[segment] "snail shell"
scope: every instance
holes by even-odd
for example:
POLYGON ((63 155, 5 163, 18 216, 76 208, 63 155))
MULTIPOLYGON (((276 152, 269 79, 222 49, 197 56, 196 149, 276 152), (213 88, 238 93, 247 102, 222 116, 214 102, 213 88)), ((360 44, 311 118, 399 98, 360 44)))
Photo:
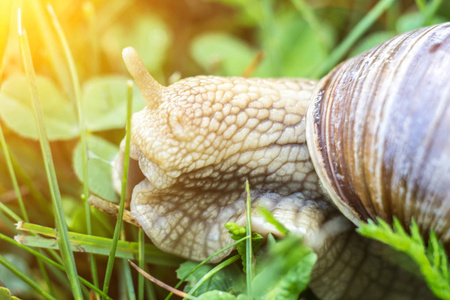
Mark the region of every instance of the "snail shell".
POLYGON ((381 218, 390 223, 395 215, 404 226, 409 226, 412 219, 416 220, 424 236, 433 229, 449 251, 450 244, 450 22, 426 28, 422 28, 396 37, 340 65, 322 79, 316 88, 307 118, 307 136, 309 150, 317 173, 325 189, 342 212, 357 225, 362 220, 381 218))

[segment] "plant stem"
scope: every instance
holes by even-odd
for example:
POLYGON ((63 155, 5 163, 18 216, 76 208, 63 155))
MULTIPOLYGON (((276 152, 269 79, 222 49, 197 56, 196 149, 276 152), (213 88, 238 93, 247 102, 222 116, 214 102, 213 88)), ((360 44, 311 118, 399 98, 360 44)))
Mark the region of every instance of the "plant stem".
POLYGON ((118 216, 114 233, 112 245, 109 257, 104 281, 103 290, 106 295, 109 289, 109 284, 114 264, 117 247, 118 242, 122 226, 126 192, 128 175, 129 167, 129 161, 131 133, 131 125, 132 103, 133 84, 130 80, 127 84, 127 107, 126 130, 125 149, 124 160, 123 175, 122 182, 120 203, 118 216))
MULTIPOLYGON (((82 200, 84 205, 87 233, 92 236, 91 214, 88 201, 90 193, 88 175, 88 154, 87 135, 85 118, 84 114, 84 110, 81 99, 80 84, 73 57, 64 34, 52 6, 48 3, 47 9, 51 17, 53 25, 57 33, 63 48, 66 60, 68 64, 69 68, 72 85, 77 111, 80 134, 81 151, 82 161, 83 185, 83 191, 82 200)), ((98 286, 99 282, 98 281, 96 261, 94 255, 90 254, 89 256, 91 269, 91 274, 95 285, 98 286)))
POLYGON ((317 78, 322 77, 325 73, 329 71, 341 60, 354 44, 368 29, 379 17, 383 13, 396 1, 394 0, 381 0, 375 6, 353 29, 347 36, 335 49, 330 55, 326 61, 320 65, 312 75, 313 78, 317 78))
POLYGON ((68 231, 62 206, 61 195, 60 193, 51 151, 45 128, 38 90, 37 89, 36 78, 26 32, 22 29, 21 18, 21 10, 19 7, 18 12, 18 18, 19 36, 23 60, 28 81, 31 91, 31 95, 34 114, 38 130, 39 140, 42 153, 49 186, 55 215, 58 237, 57 239, 64 262, 69 280, 71 284, 73 296, 77 300, 83 298, 76 268, 75 261, 68 236, 68 231))
MULTIPOLYGON (((54 261, 40 253, 31 248, 24 245, 0 233, 0 239, 1 239, 14 245, 28 252, 44 262, 62 271, 66 271, 65 270, 64 266, 54 261)), ((80 281, 86 286, 91 289, 102 295, 103 293, 102 291, 80 276, 79 277, 80 281)), ((109 297, 106 298, 110 299, 109 297)), ((108 295, 103 295, 106 296, 108 295)))
POLYGON ((233 256, 222 262, 216 266, 207 273, 197 282, 195 286, 191 288, 191 289, 188 293, 189 295, 193 295, 198 289, 201 285, 205 283, 205 281, 212 277, 215 274, 224 268, 230 265, 234 262, 238 260, 241 256, 238 254, 233 256))
POLYGON ((247 296, 251 299, 253 298, 252 291, 253 269, 252 271, 253 265, 252 237, 251 239, 252 234, 251 217, 251 200, 249 183, 247 178, 246 183, 246 191, 247 195, 246 208, 246 236, 249 237, 246 242, 246 274, 247 292, 247 296))

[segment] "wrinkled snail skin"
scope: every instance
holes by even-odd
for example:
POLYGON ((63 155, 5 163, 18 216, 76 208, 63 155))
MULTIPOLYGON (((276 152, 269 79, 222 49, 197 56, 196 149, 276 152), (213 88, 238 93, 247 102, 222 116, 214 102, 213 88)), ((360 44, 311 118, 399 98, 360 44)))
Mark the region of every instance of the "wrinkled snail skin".
MULTIPOLYGON (((310 159, 305 141, 305 116, 316 81, 297 79, 254 79, 201 76, 180 81, 161 90, 161 98, 154 100, 142 111, 134 114, 132 121, 132 138, 131 155, 133 169, 138 162, 145 179, 133 186, 131 211, 154 243, 163 250, 196 260, 204 259, 232 242, 224 224, 229 221, 245 225, 245 179, 249 178, 252 192, 253 214, 253 228, 263 233, 278 232, 258 215, 256 207, 261 204, 268 208, 291 229, 300 233, 314 232, 327 217, 328 211, 336 211, 325 199, 310 159)), ((119 188, 123 155, 123 151, 116 161, 116 188, 119 188)), ((216 257, 215 261, 222 260, 229 252, 216 257)))
MULTIPOLYGON (((397 266, 398 254, 386 246, 362 237, 353 230, 360 221, 379 216, 391 222, 394 214, 406 226, 412 218, 416 219, 425 237, 432 227, 448 249, 450 213, 450 83, 450 22, 418 30, 398 36, 363 54, 340 65, 319 82, 305 79, 269 79, 205 76, 184 79, 168 87, 163 87, 150 76, 135 50, 129 47, 123 51, 124 61, 147 103, 147 107, 133 115, 131 129, 131 178, 126 196, 131 196, 131 211, 155 245, 165 251, 200 261, 233 242, 223 225, 229 221, 245 225, 245 180, 249 178, 252 200, 252 229, 263 234, 280 234, 258 214, 257 206, 265 206, 294 233, 301 234, 318 255, 310 286, 319 299, 434 299, 419 277, 397 266)), ((124 146, 122 142, 120 154, 114 163, 114 187, 120 191, 124 146)), ((223 259, 229 252, 216 256, 215 261, 223 259)))

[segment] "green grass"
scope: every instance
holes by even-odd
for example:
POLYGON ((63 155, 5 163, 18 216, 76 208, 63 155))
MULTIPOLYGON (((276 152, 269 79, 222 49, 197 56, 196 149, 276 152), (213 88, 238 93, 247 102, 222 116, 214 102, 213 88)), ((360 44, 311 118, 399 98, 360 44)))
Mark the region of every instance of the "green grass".
POLYGON ((108 260, 106 272, 104 281, 103 290, 106 294, 108 293, 110 280, 114 264, 119 237, 122 230, 123 218, 125 203, 125 197, 126 193, 130 156, 129 158, 130 150, 131 130, 130 132, 131 125, 131 121, 132 93, 132 89, 133 85, 131 81, 128 84, 127 110, 126 127, 126 138, 125 147, 124 162, 122 183, 121 192, 120 204, 119 211, 113 237, 113 241, 110 253, 108 260))
MULTIPOLYGON (((1 239, 17 247, 29 252, 30 253, 46 263, 59 269, 60 270, 65 272, 65 267, 61 264, 54 261, 43 255, 37 251, 14 240, 2 234, 0 234, 0 239, 1 239)), ((107 298, 109 297, 105 294, 95 286, 93 285, 88 281, 81 277, 79 277, 80 282, 81 282, 85 285, 99 294, 104 296, 107 298)), ((15 270, 18 271, 20 270, 15 270)))
POLYGON ((431 232, 428 247, 421 237, 417 223, 413 220, 410 229, 410 234, 406 233, 398 219, 394 218, 393 228, 381 219, 377 220, 378 225, 371 220, 367 223, 358 228, 358 232, 364 236, 378 240, 396 249, 405 253, 413 259, 419 267, 421 272, 434 295, 440 299, 450 299, 450 282, 448 258, 443 246, 438 240, 434 232, 431 232))
POLYGON ((21 12, 19 8, 18 12, 19 28, 19 36, 23 61, 29 85, 32 93, 33 109, 37 126, 40 145, 43 158, 53 206, 55 214, 56 224, 58 235, 57 240, 62 257, 72 289, 73 297, 78 300, 83 298, 74 258, 72 250, 70 246, 68 235, 68 231, 62 206, 61 196, 49 142, 46 134, 42 111, 41 110, 39 93, 37 89, 35 73, 27 37, 26 33, 22 27, 21 20, 21 12))
MULTIPOLYGON (((17 228, 21 233, 25 232, 38 234, 40 236, 19 235, 15 238, 25 245, 36 247, 54 249, 58 247, 54 242, 56 238, 56 234, 53 228, 33 224, 23 223, 19 223, 17 228)), ((73 232, 68 232, 73 251, 92 253, 109 256, 114 241, 109 238, 101 237, 73 232)), ((175 266, 183 261, 175 256, 166 254, 159 250, 154 246, 150 244, 145 244, 144 251, 145 260, 154 264, 166 266, 175 266)), ((141 247, 138 242, 122 241, 117 241, 116 256, 121 258, 130 259, 134 259, 138 258, 141 247)))
POLYGON ((372 10, 369 11, 354 27, 349 33, 342 41, 333 51, 329 56, 327 60, 326 59, 312 76, 315 77, 319 77, 323 76, 330 70, 339 63, 361 36, 375 23, 382 14, 392 6, 395 0, 382 0, 377 3, 372 10))
MULTIPOLYGON (((247 295, 251 300, 253 297, 253 291, 252 287, 253 275, 253 255, 252 238, 248 238, 246 242, 246 257, 245 255, 246 263, 246 267, 245 271, 246 275, 247 291, 247 295)), ((246 237, 252 237, 251 216, 251 203, 250 188, 248 180, 246 180, 246 191, 247 195, 246 206, 246 237)))
POLYGON ((18 277, 32 287, 35 291, 46 299, 52 300, 56 300, 56 298, 54 297, 42 288, 39 284, 26 274, 15 267, 13 263, 6 260, 1 254, 0 257, 0 263, 7 268, 12 272, 18 277))
MULTIPOLYGON (((73 57, 70 50, 68 43, 57 17, 51 5, 47 4, 47 9, 50 15, 54 29, 57 33, 59 40, 64 51, 65 58, 67 62, 72 84, 74 102, 76 103, 78 119, 82 157, 83 188, 83 194, 81 198, 83 200, 85 213, 87 233, 92 234, 91 216, 89 204, 87 200, 90 194, 88 175, 88 159, 87 134, 85 121, 84 108, 82 105, 81 96, 81 91, 79 78, 73 57)), ((99 285, 98 281, 96 261, 94 255, 90 255, 91 272, 95 287, 99 285)))
MULTIPOLYGON (((121 218, 126 204, 123 195, 119 203, 119 219, 112 218, 90 208, 87 199, 94 190, 106 198, 112 194, 109 165, 121 139, 127 136, 125 151, 129 151, 129 125, 131 112, 143 107, 142 97, 126 83, 127 73, 121 59, 122 47, 133 46, 143 53, 148 69, 163 83, 178 72, 183 77, 200 74, 239 76, 262 52, 265 56, 260 63, 252 67, 252 76, 271 77, 320 77, 342 61, 370 47, 379 35, 390 36, 419 27, 450 20, 450 5, 443 0, 425 0, 407 1, 382 0, 367 6, 363 1, 349 1, 347 6, 319 6, 313 1, 300 0, 280 1, 209 0, 204 2, 180 3, 177 10, 163 1, 157 5, 148 3, 118 0, 89 2, 76 0, 53 2, 53 8, 40 0, 30 2, 23 6, 20 26, 13 23, 21 1, 6 0, 0 2, 0 153, 0 239, 6 242, 0 246, 0 263, 18 276, 10 276, 12 282, 25 282, 28 288, 13 292, 25 299, 42 296, 47 299, 86 299, 91 289, 102 298, 170 299, 171 294, 146 280, 128 265, 127 259, 135 260, 139 267, 178 289, 188 282, 185 292, 201 299, 218 297, 217 290, 224 289, 226 299, 243 298, 263 299, 278 293, 286 293, 293 297, 305 288, 315 259, 314 254, 295 238, 266 210, 259 211, 280 231, 288 235, 283 243, 268 239, 268 245, 259 250, 260 239, 251 231, 249 197, 247 204, 247 227, 234 227, 238 253, 216 266, 207 265, 210 258, 198 264, 190 263, 172 255, 161 252, 147 240, 142 230, 122 223, 121 218), (8 253, 30 258, 29 272, 22 271, 6 258, 8 253), (17 75, 28 83, 29 93, 13 79, 17 75), (71 114, 53 103, 49 99, 64 101, 71 114), (290 247, 295 247, 301 255, 291 256, 290 247), (1 198, 8 193, 14 195, 12 201, 1 198), (39 83, 44 79, 51 83, 47 88, 39 83), (177 279, 176 269, 186 271, 177 279), (271 254, 266 259, 260 256, 264 251, 271 254), (270 273, 285 275, 273 278, 270 273), (302 287, 292 292, 291 287, 302 287), (19 105, 23 99, 28 105, 19 105), (30 119, 23 119, 27 112, 30 119)), ((396 224, 393 231, 385 225, 370 224, 360 230, 365 234, 388 243, 404 251, 415 259, 433 291, 444 300, 448 298, 448 263, 441 246, 432 238, 428 247, 416 235, 408 236, 396 224)))

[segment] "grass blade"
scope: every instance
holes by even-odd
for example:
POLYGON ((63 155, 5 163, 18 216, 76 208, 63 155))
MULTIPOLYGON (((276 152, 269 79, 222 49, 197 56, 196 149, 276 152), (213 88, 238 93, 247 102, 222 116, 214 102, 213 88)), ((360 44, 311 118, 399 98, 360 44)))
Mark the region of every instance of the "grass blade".
MULTIPOLYGON (((35 250, 6 236, 0 233, 0 239, 1 239, 28 252, 44 262, 62 271, 66 271, 65 270, 64 266, 52 260, 35 250)), ((110 298, 99 289, 95 286, 91 284, 91 283, 80 276, 79 277, 80 281, 87 287, 93 290, 99 294, 99 295, 106 296, 109 300, 110 298)))
MULTIPOLYGON (((21 193, 19 187, 19 186, 12 163, 8 148, 3 132, 1 124, 0 125, 0 142, 4 155, 8 170, 13 186, 17 200, 18 200, 22 215, 24 221, 29 222, 28 214, 27 214, 21 193)), ((54 294, 51 282, 42 261, 39 258, 37 261, 42 275, 46 282, 48 289, 52 295, 54 294)), ((14 219, 18 222, 23 220, 17 220, 17 215, 14 219)))
POLYGON ((87 1, 83 3, 83 14, 87 22, 88 26, 88 32, 90 48, 90 52, 92 56, 90 67, 90 74, 95 75, 99 75, 100 65, 100 58, 101 52, 99 43, 100 43, 98 38, 99 34, 97 28, 97 23, 99 19, 96 13, 96 9, 94 5, 91 1, 87 1))
POLYGON ((20 270, 18 269, 1 255, 0 256, 0 263, 10 270, 12 272, 21 279, 29 285, 38 293, 46 299, 52 300, 56 300, 56 298, 55 298, 44 290, 33 280, 20 270))
POLYGON ((0 204, 0 224, 4 225, 5 227, 6 228, 13 232, 15 229, 14 223, 5 215, 4 211, 5 207, 8 211, 9 208, 5 206, 1 201, 0 204))
MULTIPOLYGON (((259 1, 259 8, 261 11, 261 17, 258 21, 263 35, 263 45, 266 55, 267 59, 269 62, 271 70, 271 75, 275 77, 279 76, 282 72, 281 67, 281 60, 278 42, 276 40, 276 28, 274 12, 273 7, 273 0, 265 0, 259 1)), ((255 3, 258 3, 256 0, 255 3)))
POLYGON ((289 233, 289 230, 281 223, 277 220, 275 218, 272 214, 266 207, 260 206, 258 209, 259 213, 264 217, 266 221, 274 226, 280 233, 285 235, 289 233))
MULTIPOLYGON (((15 193, 19 204, 23 220, 24 220, 29 223, 29 220, 25 207, 22 196, 20 190, 16 175, 15 174, 8 148, 3 132, 1 124, 0 125, 0 143, 5 159, 9 174, 15 193)), ((18 221, 17 219, 16 222, 18 221)))
POLYGON ((442 0, 433 0, 429 2, 429 3, 426 7, 425 11, 420 11, 423 13, 424 17, 424 24, 422 25, 427 26, 432 25, 433 18, 434 18, 438 10, 442 3, 442 0))
POLYGON ((249 238, 246 242, 246 272, 247 292, 247 296, 252 300, 252 293, 253 269, 252 271, 253 266, 252 261, 253 261, 252 242, 251 235, 252 237, 251 222, 251 200, 249 184, 248 180, 246 180, 246 191, 247 195, 246 208, 246 216, 247 220, 246 227, 246 234, 249 238))
POLYGON ((206 281, 219 271, 228 266, 239 259, 240 255, 237 254, 229 258, 216 266, 212 269, 200 279, 197 283, 188 293, 189 295, 193 295, 204 282, 206 281))
MULTIPOLYGON (((72 232, 68 232, 71 244, 72 250, 75 251, 91 253, 103 255, 109 255, 112 244, 112 239, 72 232)), ((23 223, 19 223, 17 229, 23 231, 31 232, 51 237, 47 238, 32 236, 16 236, 16 240, 25 245, 42 248, 57 249, 57 245, 55 243, 56 234, 54 229, 33 224, 23 223)), ((153 264, 167 266, 177 266, 184 260, 176 256, 164 253, 155 246, 150 244, 145 244, 145 261, 153 264)), ((135 242, 120 241, 119 239, 117 250, 117 257, 131 259, 137 259, 139 255, 139 244, 135 242)))
POLYGON ((421 13, 424 13, 426 9, 426 2, 423 0, 417 0, 415 1, 418 8, 421 13))
POLYGON ((317 68, 317 71, 311 77, 316 78, 322 77, 325 73, 329 71, 341 60, 354 44, 367 30, 378 18, 384 12, 393 4, 395 0, 380 0, 374 7, 353 29, 346 37, 331 53, 327 60, 317 68))
MULTIPOLYGON (((145 234, 142 228, 139 228, 138 234, 139 238, 138 240, 139 246, 139 257, 138 264, 141 269, 144 269, 145 261, 145 234)), ((144 278, 145 277, 140 274, 138 276, 138 299, 140 300, 144 300, 144 293, 145 289, 144 284, 145 283, 144 278)), ((149 292, 148 298, 151 300, 155 300, 156 298, 154 291, 153 286, 150 282, 149 285, 149 292)))
POLYGON ((15 212, 10 209, 2 202, 0 202, 0 210, 2 211, 12 219, 16 222, 20 222, 22 220, 15 212))
POLYGON ((1 85, 1 81, 3 69, 4 56, 8 40, 9 30, 10 21, 12 13, 11 6, 12 8, 12 0, 4 0, 0 2, 0 87, 1 85))
POLYGON ((48 203, 45 196, 42 193, 36 186, 36 184, 30 177, 23 168, 17 161, 14 155, 14 153, 10 153, 10 157, 13 165, 13 167, 19 180, 28 190, 28 191, 33 198, 33 201, 37 204, 37 208, 40 214, 45 218, 52 218, 52 211, 48 209, 48 203))
MULTIPOLYGON (((80 138, 82 157, 83 188, 84 195, 81 197, 84 205, 87 233, 92 235, 91 215, 88 201, 90 193, 89 189, 88 170, 88 153, 86 125, 84 111, 81 100, 80 84, 78 74, 75 65, 73 57, 64 34, 52 7, 49 3, 47 9, 50 15, 53 24, 63 48, 66 60, 68 64, 69 68, 77 111, 80 134, 80 138)), ((95 256, 90 255, 91 274, 95 285, 98 286, 98 280, 95 256)))
POLYGON ((291 0, 291 1, 295 7, 300 13, 303 18, 308 24, 317 36, 323 49, 329 50, 328 44, 331 44, 327 40, 327 35, 324 29, 311 6, 307 1, 303 0, 291 0))
MULTIPOLYGON (((133 280, 131 270, 129 264, 128 264, 126 259, 121 259, 121 263, 120 267, 122 271, 120 272, 121 280, 120 278, 122 288, 124 289, 128 296, 128 299, 136 299, 136 292, 135 292, 133 280)), ((121 234, 121 241, 125 241, 126 240, 125 231, 126 230, 122 229, 121 234)), ((141 251, 140 247, 141 245, 139 243, 139 256, 141 255, 141 251)), ((142 255, 144 255, 144 251, 142 251, 142 255)))
POLYGON ((68 72, 65 64, 64 59, 61 54, 61 50, 55 36, 48 19, 48 15, 45 11, 44 3, 48 1, 28 1, 27 4, 29 10, 33 12, 33 14, 36 18, 36 26, 43 38, 41 39, 43 44, 41 47, 48 51, 48 55, 50 66, 54 74, 60 85, 68 94, 72 93, 71 87, 70 76, 68 72))
POLYGON ((49 186, 55 214, 56 224, 58 231, 58 241, 60 249, 64 262, 69 280, 71 284, 73 296, 77 300, 82 298, 81 288, 77 273, 74 256, 69 244, 68 231, 63 211, 61 197, 57 180, 50 147, 45 131, 43 116, 39 102, 40 102, 32 60, 26 32, 22 29, 21 18, 21 11, 19 7, 18 12, 18 18, 19 36, 23 60, 28 81, 31 91, 33 109, 38 130, 39 140, 44 162, 46 172, 49 186))
MULTIPOLYGON (((75 238, 71 240, 71 249, 75 252, 99 254, 100 255, 109 256, 113 240, 107 238, 84 235, 79 239, 75 238)), ((159 250, 152 245, 145 245, 145 253, 146 261, 157 265, 170 266, 177 266, 182 260, 176 257, 172 258, 159 250)), ((54 239, 32 236, 16 235, 16 240, 22 244, 32 247, 35 247, 51 249, 59 249, 54 239)), ((138 259, 139 255, 139 247, 138 243, 134 242, 118 241, 116 252, 116 257, 130 259, 138 259)))
MULTIPOLYGON (((138 236, 139 236, 138 242, 139 244, 139 256, 138 265, 140 269, 144 269, 145 260, 144 253, 144 245, 143 241, 145 237, 142 228, 139 228, 138 236)), ((139 273, 138 278, 138 298, 139 300, 143 300, 144 298, 144 277, 143 275, 139 273)), ((154 298, 153 296, 152 299, 154 298)))
POLYGON ((113 241, 108 262, 104 281, 103 290, 106 294, 108 293, 110 280, 114 264, 117 246, 122 226, 126 192, 129 166, 130 143, 131 137, 131 128, 132 100, 133 83, 130 80, 127 84, 128 93, 127 102, 126 134, 126 138, 124 160, 123 175, 122 182, 120 203, 119 212, 114 233, 113 237, 113 241))
MULTIPOLYGON (((15 213, 4 204, 1 201, 0 203, 0 210, 7 214, 10 218, 14 220, 15 223, 22 224, 23 222, 23 220, 15 213)), ((5 224, 11 225, 12 232, 15 229, 17 229, 16 226, 8 220, 8 221, 4 221, 5 224)), ((60 258, 56 252, 54 251, 50 251, 50 255, 51 253, 55 259, 60 260, 60 258)), ((55 234, 55 232, 53 229, 53 234, 55 234)), ((43 273, 44 278, 46 277, 43 273)))
POLYGON ((122 264, 123 265, 121 265, 125 283, 124 284, 126 287, 127 291, 128 299, 137 299, 136 296, 135 290, 134 289, 133 280, 130 268, 129 269, 129 265, 125 259, 123 259, 121 260, 122 264))
MULTIPOLYGON (((236 241, 224 248, 213 254, 200 263, 182 278, 177 284, 174 288, 176 289, 184 283, 188 277, 211 259, 216 256, 232 247, 233 247, 246 240, 250 238, 251 237, 247 236, 245 237, 240 239, 236 241)), ((169 300, 173 294, 171 292, 165 299, 165 300, 169 300)))

